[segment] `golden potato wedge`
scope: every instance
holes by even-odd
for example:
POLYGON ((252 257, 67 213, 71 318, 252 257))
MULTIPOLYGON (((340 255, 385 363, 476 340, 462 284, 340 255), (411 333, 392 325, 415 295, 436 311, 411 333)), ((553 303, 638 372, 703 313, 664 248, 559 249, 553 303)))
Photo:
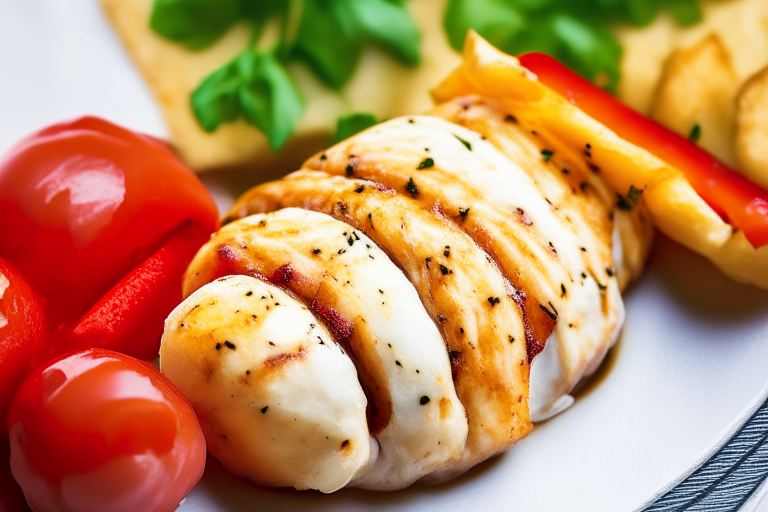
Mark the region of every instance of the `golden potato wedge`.
POLYGON ((624 102, 640 112, 647 114, 653 101, 653 93, 661 72, 664 60, 678 47, 687 47, 695 44, 711 32, 718 35, 731 56, 733 65, 740 80, 744 80, 768 63, 768 3, 764 0, 735 0, 721 1, 709 0, 700 2, 703 13, 702 22, 689 27, 681 27, 669 16, 660 16, 650 26, 639 28, 624 25, 616 28, 615 32, 624 49, 621 65, 621 79, 618 89, 619 96, 624 102))
POLYGON ((739 82, 728 52, 719 36, 713 32, 691 47, 677 49, 666 59, 656 90, 650 113, 650 117, 683 136, 690 136, 708 151, 733 167, 735 160, 733 148, 735 100, 739 82))
POLYGON ((736 116, 735 152, 740 171, 750 179, 764 188, 768 189, 768 65, 760 71, 748 79, 741 88, 738 94, 736 104, 737 111, 736 116))

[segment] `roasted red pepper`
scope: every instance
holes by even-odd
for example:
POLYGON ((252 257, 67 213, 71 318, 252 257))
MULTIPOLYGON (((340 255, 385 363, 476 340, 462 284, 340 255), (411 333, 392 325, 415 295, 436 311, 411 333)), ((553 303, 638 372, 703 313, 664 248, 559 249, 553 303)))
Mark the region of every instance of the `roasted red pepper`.
POLYGON ((648 151, 663 161, 679 170, 702 199, 727 222, 742 230, 755 249, 768 244, 768 191, 764 190, 721 162, 691 141, 670 130, 624 105, 611 95, 575 73, 550 56, 539 53, 530 53, 518 57, 521 65, 536 74, 540 82, 564 97, 578 108, 616 133, 619 137, 648 151))
POLYGON ((208 230, 188 223, 175 231, 157 251, 128 274, 95 304, 73 328, 62 326, 57 334, 54 356, 73 350, 91 347, 109 349, 141 359, 153 359, 157 357, 165 319, 183 299, 181 285, 184 273, 198 249, 207 241, 210 235, 208 230))

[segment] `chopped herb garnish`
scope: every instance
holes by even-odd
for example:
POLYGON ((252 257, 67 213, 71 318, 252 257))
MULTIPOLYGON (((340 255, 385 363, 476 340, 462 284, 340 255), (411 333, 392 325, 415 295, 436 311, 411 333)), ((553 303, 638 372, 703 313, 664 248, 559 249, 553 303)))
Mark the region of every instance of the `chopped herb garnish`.
POLYGON ((464 139, 454 134, 454 137, 460 141, 467 149, 471 151, 472 149, 471 143, 464 139))
POLYGON ((408 192, 415 196, 418 192, 418 188, 414 181, 412 177, 411 177, 405 187, 408 192))
POLYGON ((617 208, 628 211, 632 210, 637 203, 640 199, 643 191, 634 187, 635 186, 631 185, 626 197, 619 195, 618 196, 617 208))
POLYGON ((434 166, 434 162, 433 158, 429 157, 427 157, 420 162, 417 167, 417 170, 421 170, 433 167, 434 166))
POLYGON ((541 150, 541 154, 543 159, 545 162, 550 160, 554 153, 553 151, 544 149, 546 150, 541 150))
POLYGON ((689 140, 693 141, 694 142, 698 142, 701 136, 701 127, 697 122, 692 128, 688 136, 689 140))

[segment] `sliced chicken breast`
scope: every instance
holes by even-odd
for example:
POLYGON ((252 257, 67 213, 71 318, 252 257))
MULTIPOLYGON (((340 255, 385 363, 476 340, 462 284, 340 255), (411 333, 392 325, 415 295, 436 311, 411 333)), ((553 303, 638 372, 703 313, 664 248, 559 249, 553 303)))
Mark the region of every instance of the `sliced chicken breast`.
POLYGON ((526 345, 526 327, 516 300, 516 291, 499 271, 492 257, 480 248, 456 223, 461 221, 439 211, 427 211, 410 195, 399 195, 396 191, 369 181, 332 177, 323 172, 299 171, 282 180, 254 188, 241 198, 230 213, 229 219, 295 206, 328 214, 367 234, 399 266, 414 285, 426 309, 442 330, 448 345, 457 393, 466 410, 469 428, 466 447, 459 461, 448 469, 433 473, 431 479, 447 479, 497 453, 528 433, 531 428, 528 413, 528 359, 526 345))
POLYGON ((505 277, 528 297, 523 308, 533 328, 533 340, 529 340, 529 360, 542 349, 554 326, 557 336, 550 341, 559 345, 553 358, 548 359, 558 366, 542 384, 547 389, 534 390, 530 404, 532 419, 541 421, 562 410, 572 399, 561 400, 586 374, 593 372, 617 337, 625 313, 612 258, 612 206, 606 212, 599 197, 587 197, 588 187, 573 188, 562 172, 552 173, 552 151, 544 153, 523 135, 518 124, 498 120, 505 117, 475 98, 462 98, 442 107, 436 112, 453 120, 464 119, 482 130, 482 134, 437 117, 413 116, 391 120, 350 138, 308 161, 307 167, 334 174, 371 180, 410 196, 426 211, 439 211, 448 216, 494 259, 505 277), (570 199, 580 194, 582 200, 570 199))
POLYGON ((205 435, 209 450, 230 472, 261 485, 333 492, 366 470, 375 459, 377 445, 369 435, 366 420, 366 398, 358 382, 355 367, 325 327, 318 323, 309 309, 278 288, 249 276, 230 276, 215 281, 196 291, 177 307, 167 319, 160 352, 160 369, 192 403, 205 435))
POLYGON ((379 443, 378 458, 369 470, 350 485, 381 490, 400 489, 425 475, 452 465, 464 450, 468 428, 464 409, 454 389, 449 359, 441 333, 423 307, 415 290, 399 268, 362 232, 325 214, 288 207, 272 214, 250 216, 225 226, 200 250, 189 268, 185 281, 185 295, 223 274, 245 274, 259 276, 285 288, 303 300, 321 321, 325 322, 355 362, 369 400, 369 428, 379 443))

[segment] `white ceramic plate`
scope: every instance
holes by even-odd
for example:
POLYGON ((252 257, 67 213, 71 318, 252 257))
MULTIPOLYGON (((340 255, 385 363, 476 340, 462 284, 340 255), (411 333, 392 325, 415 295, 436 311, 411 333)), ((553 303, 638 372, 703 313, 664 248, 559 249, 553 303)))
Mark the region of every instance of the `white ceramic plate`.
MULTIPOLYGON (((419 512, 474 509, 482 510, 626 512, 636 510, 705 461, 766 397, 768 378, 768 293, 731 282, 707 262, 663 238, 658 239, 646 274, 626 295, 628 316, 623 336, 594 382, 578 396, 575 407, 541 425, 507 453, 484 464, 453 483, 437 487, 418 486, 394 494, 346 490, 330 495, 257 489, 229 475, 212 459, 204 478, 179 509, 185 511, 304 510, 403 510, 419 512)), ((5 151, 15 140, 47 124, 90 112, 135 129, 163 137, 167 132, 147 90, 93 0, 1 0, 0 5, 0 151, 5 151)), ((204 178, 224 209, 239 189, 257 178, 210 175, 204 178)))

